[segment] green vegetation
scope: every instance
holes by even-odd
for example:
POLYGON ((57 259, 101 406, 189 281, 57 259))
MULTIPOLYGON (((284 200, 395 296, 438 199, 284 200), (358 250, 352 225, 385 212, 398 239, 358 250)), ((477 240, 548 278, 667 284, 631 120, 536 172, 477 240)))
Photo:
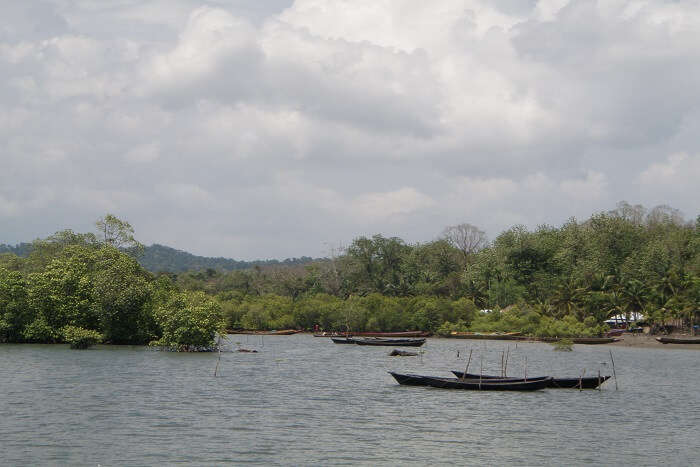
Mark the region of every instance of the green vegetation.
POLYGON ((292 328, 364 331, 430 330, 446 336, 453 331, 512 332, 545 337, 599 336, 607 330, 604 320, 613 315, 644 314, 650 324, 660 326, 673 322, 693 325, 700 310, 700 218, 687 223, 678 212, 663 205, 650 210, 620 202, 617 210, 596 214, 582 223, 572 219, 560 227, 542 226, 532 231, 518 225, 504 232, 489 244, 482 231, 468 223, 445 228, 442 239, 411 245, 396 237, 359 237, 341 254, 305 263, 256 265, 244 270, 204 269, 153 275, 136 262, 140 249, 129 224, 107 215, 98 226, 98 235, 64 231, 33 243, 26 258, 10 253, 0 254, 0 342, 65 342, 64 326, 75 326, 102 334, 107 343, 147 343, 180 350, 211 347, 219 328, 273 329, 292 328))
POLYGON ((86 349, 98 343, 102 342, 103 338, 102 334, 96 331, 74 326, 65 326, 61 331, 64 341, 69 344, 72 349, 86 349))
POLYGON ((568 338, 564 338, 557 341, 552 344, 553 346, 555 351, 571 351, 573 350, 573 346, 574 344, 572 340, 568 338))
POLYGON ((114 344, 145 344, 152 341, 169 348, 183 349, 189 346, 201 348, 213 346, 216 333, 222 328, 221 312, 216 302, 200 293, 178 291, 167 277, 158 279, 141 267, 133 257, 141 249, 133 237, 133 230, 129 224, 109 215, 97 222, 99 234, 77 234, 71 231, 59 232, 46 239, 35 241, 28 256, 23 258, 7 253, 0 256, 0 342, 69 343, 74 348, 85 348, 102 341, 114 344))

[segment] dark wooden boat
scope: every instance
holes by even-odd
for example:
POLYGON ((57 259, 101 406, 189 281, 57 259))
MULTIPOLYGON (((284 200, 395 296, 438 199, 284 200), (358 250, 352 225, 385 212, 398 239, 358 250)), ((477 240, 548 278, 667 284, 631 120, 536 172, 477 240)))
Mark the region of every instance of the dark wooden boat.
MULTIPOLYGON (((428 379, 433 377, 414 374, 403 374, 388 372, 401 384, 419 386, 429 386, 428 379)), ((497 382, 501 381, 512 382, 537 381, 550 378, 546 376, 542 376, 540 377, 524 379, 512 378, 482 378, 481 382, 497 382)), ((465 378, 464 381, 469 382, 479 382, 479 377, 475 378, 465 378)), ((441 379, 458 380, 462 381, 461 378, 443 378, 441 379)))
POLYGON ((405 337, 403 338, 418 337, 429 337, 433 334, 428 331, 404 331, 402 332, 355 332, 351 333, 352 336, 371 337, 377 337, 398 338, 405 337))
POLYGON ((414 338, 396 339, 374 338, 355 338, 351 339, 358 345, 373 346, 388 346, 411 347, 419 347, 423 345, 427 339, 423 338, 414 338))
POLYGON ((453 332, 446 337, 452 338, 463 339, 477 339, 500 340, 528 340, 528 337, 517 335, 520 333, 494 334, 486 334, 466 332, 453 332))
POLYGON ((397 338, 427 337, 431 337, 432 333, 428 331, 408 331, 404 332, 330 332, 314 333, 313 337, 374 337, 397 338))
MULTIPOLYGON (((617 342, 623 339, 620 338, 610 337, 580 337, 578 338, 570 338, 574 344, 585 344, 590 345, 601 344, 605 344, 617 342)), ((557 337, 534 337, 530 339, 532 340, 542 342, 552 343, 560 341, 563 338, 557 337)))
POLYGON ((593 337, 591 338, 573 338, 572 340, 574 344, 586 344, 590 345, 599 344, 605 344, 620 341, 621 339, 613 337, 593 337))
MULTIPOLYGON (((601 375, 600 378, 596 376, 592 377, 574 378, 552 378, 552 380, 549 387, 554 388, 589 389, 594 389, 598 387, 611 377, 601 375)), ((479 379, 480 375, 467 373, 460 371, 452 371, 452 373, 459 378, 464 374, 466 379, 479 379)), ((489 375, 481 375, 482 379, 490 380, 494 379, 499 380, 509 379, 516 380, 522 380, 519 378, 504 378, 499 376, 489 375)), ((537 379, 543 377, 535 377, 531 379, 537 379)))
POLYGON ((684 338, 662 337, 658 337, 655 339, 663 344, 700 344, 700 338, 684 338))
POLYGON ((291 329, 285 330, 262 331, 248 330, 226 330, 227 334, 238 334, 259 335, 289 335, 296 334, 302 331, 291 329))
POLYGON ((333 342, 337 344, 354 344, 356 343, 354 339, 347 337, 331 337, 332 342, 333 342))
POLYGON ((447 389, 479 390, 486 391, 530 391, 543 389, 547 387, 551 381, 551 377, 546 377, 538 380, 534 379, 530 380, 503 380, 497 379, 493 380, 483 379, 482 380, 451 378, 447 378, 389 372, 396 380, 400 385, 424 386, 428 386, 436 388, 447 389))

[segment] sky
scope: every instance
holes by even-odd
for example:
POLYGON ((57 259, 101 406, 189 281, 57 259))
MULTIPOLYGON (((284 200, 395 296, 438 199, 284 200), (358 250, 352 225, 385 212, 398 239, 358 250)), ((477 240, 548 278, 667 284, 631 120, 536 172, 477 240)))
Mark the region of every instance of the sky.
POLYGON ((362 235, 397 236, 410 243, 432 241, 448 226, 466 222, 481 227, 492 238, 514 225, 560 225, 571 217, 583 220, 624 200, 649 207, 666 203, 692 219, 700 213, 700 1, 538 0, 296 0, 41 0, 0 2, 0 244, 33 240, 59 230, 92 231, 95 220, 109 212, 131 223, 140 242, 163 244, 197 254, 245 260, 327 255, 362 235))

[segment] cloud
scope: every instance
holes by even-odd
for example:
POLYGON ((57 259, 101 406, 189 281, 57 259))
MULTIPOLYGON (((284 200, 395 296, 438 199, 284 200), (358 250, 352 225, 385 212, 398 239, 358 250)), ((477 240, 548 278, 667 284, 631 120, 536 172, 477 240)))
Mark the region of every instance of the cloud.
POLYGON ((355 236, 382 233, 415 242, 433 239, 445 226, 467 221, 487 229, 491 238, 512 225, 559 224, 572 215, 581 218, 612 207, 621 199, 648 205, 668 204, 697 216, 700 110, 696 104, 700 90, 700 6, 687 2, 611 2, 446 0, 441 2, 373 0, 282 0, 244 3, 209 0, 162 0, 91 4, 46 0, 12 3, 0 28, 0 164, 0 215, 5 243, 23 241, 63 228, 90 229, 93 221, 109 211, 132 222, 141 241, 164 243, 198 253, 247 259, 322 254, 326 244, 349 243, 355 236))
POLYGON ((353 200, 350 209, 354 216, 361 222, 366 219, 374 220, 409 215, 426 208, 433 206, 435 203, 431 198, 410 187, 405 187, 394 191, 381 193, 367 193, 360 196, 353 200))

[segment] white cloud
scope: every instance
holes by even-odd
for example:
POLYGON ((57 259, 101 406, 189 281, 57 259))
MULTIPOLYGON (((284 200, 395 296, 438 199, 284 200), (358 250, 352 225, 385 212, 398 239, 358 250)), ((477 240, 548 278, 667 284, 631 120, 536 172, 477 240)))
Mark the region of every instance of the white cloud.
POLYGON ((372 220, 383 219, 409 215, 430 207, 435 204, 431 198, 411 187, 405 187, 394 191, 386 192, 369 193, 363 194, 352 200, 350 210, 353 215, 361 222, 367 219, 372 220))
POLYGON ((0 28, 0 165, 0 217, 6 242, 24 241, 60 228, 86 226, 109 210, 131 221, 143 242, 161 242, 200 253, 247 258, 322 254, 324 242, 347 244, 354 236, 381 233, 420 242, 433 238, 444 226, 466 221, 487 228, 491 236, 513 224, 561 223, 570 216, 585 217, 625 199, 650 205, 668 204, 697 216, 700 114, 696 104, 700 90, 700 5, 687 2, 608 2, 447 0, 443 2, 372 0, 285 0, 231 4, 212 0, 126 0, 113 4, 40 0, 12 3, 0 28))

